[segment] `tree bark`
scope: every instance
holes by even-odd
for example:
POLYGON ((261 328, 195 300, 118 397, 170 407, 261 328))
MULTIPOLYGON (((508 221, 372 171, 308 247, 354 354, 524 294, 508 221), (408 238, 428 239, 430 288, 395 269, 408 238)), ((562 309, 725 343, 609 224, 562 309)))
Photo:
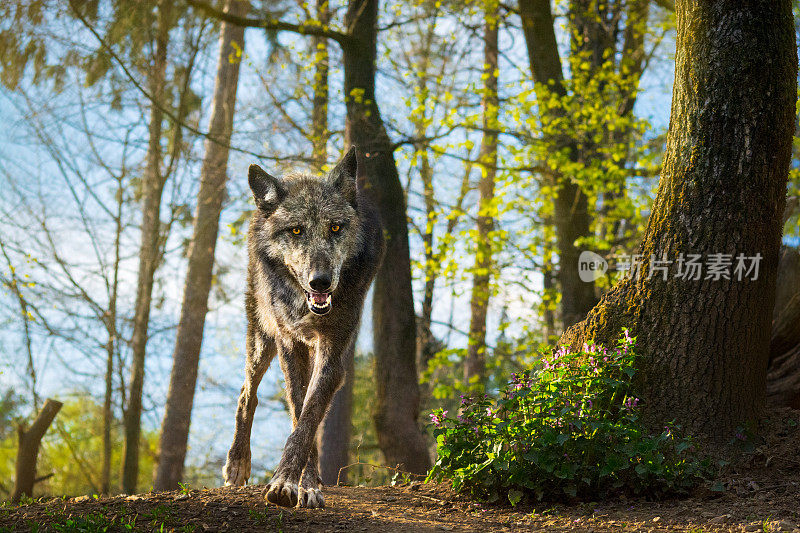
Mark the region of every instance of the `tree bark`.
POLYGON ((319 471, 324 485, 336 485, 339 481, 343 483, 347 482, 347 470, 342 471, 340 478, 339 474, 340 469, 349 464, 349 451, 351 435, 351 424, 352 402, 355 369, 354 360, 355 343, 353 344, 345 356, 347 363, 345 381, 340 389, 335 394, 328 412, 317 434, 317 441, 319 456, 319 471))
POLYGON ((125 440, 124 444, 121 486, 122 492, 131 494, 136 492, 139 467, 139 445, 141 429, 142 396, 144 381, 146 348, 154 277, 159 259, 160 212, 164 181, 161 170, 162 153, 161 146, 163 113, 160 106, 164 101, 168 41, 171 24, 171 1, 160 0, 157 5, 157 25, 156 48, 149 79, 149 90, 152 100, 150 112, 147 160, 142 182, 142 218, 136 298, 131 341, 132 363, 128 405, 124 414, 125 440))
POLYGON ((400 466, 410 472, 425 474, 431 463, 424 437, 418 425, 420 395, 416 364, 416 327, 412 292, 406 202, 394 159, 393 148, 381 118, 375 98, 375 83, 378 0, 350 0, 344 24, 350 29, 351 38, 343 43, 344 81, 346 108, 345 138, 348 144, 356 145, 364 154, 360 163, 362 175, 366 177, 365 190, 374 200, 380 211, 387 243, 386 255, 375 281, 373 303, 373 326, 376 378, 376 395, 374 418, 379 445, 388 464, 400 466))
MULTIPOLYGON (((325 485, 336 485, 339 470, 348 464, 349 453, 353 383, 354 382, 352 358, 354 353, 346 357, 350 360, 345 381, 332 400, 329 410, 318 431, 317 440, 320 475, 325 485)), ((329 56, 328 39, 323 36, 312 36, 311 42, 314 65, 314 74, 312 108, 312 156, 317 168, 322 170, 327 161, 327 143, 330 135, 328 123, 329 81, 329 56)), ((328 26, 331 17, 328 0, 316 0, 316 17, 322 26, 328 26)), ((343 471, 341 480, 346 481, 347 472, 343 471)))
MULTIPOLYGON (((312 36, 311 41, 314 58, 314 78, 312 112, 312 155, 316 165, 320 168, 327 162, 327 144, 330 134, 328 126, 329 78, 329 60, 328 39, 321 36, 312 36)), ((328 26, 331 16, 329 6, 329 0, 316 0, 316 14, 321 26, 328 26)))
POLYGON ((124 224, 122 217, 122 210, 124 206, 123 178, 121 175, 118 179, 118 185, 116 198, 117 208, 114 219, 115 223, 114 256, 113 269, 108 308, 104 321, 108 337, 106 345, 106 360, 105 391, 103 407, 103 453, 100 486, 102 494, 111 494, 111 465, 113 445, 112 441, 113 405, 113 376, 115 368, 114 360, 118 353, 117 305, 119 282, 119 273, 121 261, 121 241, 124 224))
MULTIPOLYGON (((205 156, 202 163, 192 243, 189 253, 187 275, 185 283, 181 315, 178 328, 168 395, 162 427, 154 486, 155 490, 175 490, 183 477, 184 460, 186 455, 205 319, 208 309, 208 299, 212 282, 215 250, 223 201, 226 194, 227 166, 241 59, 244 48, 244 27, 223 23, 220 30, 219 51, 215 87, 209 126, 210 138, 205 141, 205 156)), ((248 1, 228 0, 226 10, 238 16, 244 16, 250 7, 248 1)))
MULTIPOLYGON (((561 299, 560 316, 563 327, 566 328, 584 318, 597 301, 593 282, 584 282, 579 278, 578 259, 584 247, 575 245, 576 240, 590 236, 590 218, 586 194, 570 177, 557 173, 554 179, 554 223, 556 230, 556 246, 559 258, 557 278, 561 288, 561 299)), ((565 97, 567 92, 563 82, 562 67, 557 45, 550 4, 550 0, 519 0, 519 8, 530 65, 534 80, 534 88, 539 101, 546 101, 552 93, 559 97, 565 97)), ((556 148, 569 148, 571 161, 578 161, 578 151, 573 139, 566 136, 555 140, 556 148)), ((544 122, 559 118, 542 116, 544 122)))
POLYGON ((26 429, 21 425, 18 429, 18 440, 19 444, 16 462, 16 476, 14 489, 11 498, 11 503, 18 503, 23 495, 32 496, 36 477, 36 468, 41 441, 52 422, 63 404, 53 399, 47 399, 32 425, 26 429))
POLYGON ((641 392, 646 419, 656 425, 673 419, 690 431, 723 440, 736 426, 755 419, 764 400, 770 326, 795 110, 797 62, 791 2, 719 1, 713 3, 677 1, 677 43, 675 81, 666 153, 659 187, 640 249, 642 274, 624 280, 607 293, 584 321, 565 332, 560 343, 574 347, 590 341, 611 345, 626 326, 637 339, 638 362, 637 389, 641 392), (738 281, 732 270, 730 279, 685 280, 676 278, 677 259, 680 254, 701 254, 704 261, 716 253, 762 257, 758 278, 738 281), (667 277, 647 275, 652 256, 675 261, 667 277))
MULTIPOLYGON (((347 470, 343 470, 340 478, 339 471, 349 463, 349 452, 351 433, 352 400, 354 380, 354 355, 355 345, 345 357, 348 362, 345 380, 342 386, 335 394, 328 412, 317 434, 317 443, 319 455, 319 471, 324 485, 335 485, 338 481, 347 482, 347 470)), ((327 143, 330 135, 328 123, 329 84, 329 60, 328 39, 321 36, 313 36, 311 41, 315 56, 314 91, 312 113, 312 132, 313 156, 316 164, 320 170, 327 161, 327 143)), ((323 26, 328 26, 331 17, 328 0, 317 0, 316 9, 317 18, 323 26)))
POLYGON ((479 156, 479 166, 481 177, 478 184, 479 198, 477 220, 477 232, 475 258, 470 306, 470 320, 467 353, 464 366, 464 378, 465 384, 482 392, 486 374, 486 322, 491 291, 492 265, 492 234, 494 227, 494 193, 497 168, 497 159, 499 120, 498 69, 499 4, 491 0, 487 5, 484 24, 484 61, 482 107, 483 134, 479 156))
POLYGON ((767 399, 770 404, 800 409, 800 255, 795 247, 783 247, 779 261, 776 296, 773 316, 770 346, 770 357, 767 374, 767 399))

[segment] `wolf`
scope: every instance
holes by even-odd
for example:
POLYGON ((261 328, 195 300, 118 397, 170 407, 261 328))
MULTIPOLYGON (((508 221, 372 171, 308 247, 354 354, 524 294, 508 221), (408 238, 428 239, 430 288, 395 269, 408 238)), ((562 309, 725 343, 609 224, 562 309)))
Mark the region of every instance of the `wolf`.
POLYGON ((223 471, 226 485, 245 485, 250 475, 251 460, 250 441, 253 418, 257 403, 257 388, 269 364, 277 354, 285 377, 286 393, 293 427, 266 493, 267 501, 281 506, 324 507, 315 435, 334 395, 343 382, 348 357, 352 356, 365 296, 381 262, 385 246, 379 215, 358 183, 359 166, 356 150, 353 146, 328 175, 319 176, 293 172, 278 180, 256 165, 249 166, 248 179, 257 208, 250 221, 248 233, 248 265, 245 304, 247 319, 245 380, 238 400, 233 441, 223 471))

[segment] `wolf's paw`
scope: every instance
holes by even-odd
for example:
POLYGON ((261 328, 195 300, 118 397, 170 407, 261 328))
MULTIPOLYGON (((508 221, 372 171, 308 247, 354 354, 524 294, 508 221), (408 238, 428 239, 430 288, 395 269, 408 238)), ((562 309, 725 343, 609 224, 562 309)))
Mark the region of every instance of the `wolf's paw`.
POLYGON ((226 486, 241 486, 246 485, 250 475, 250 469, 251 465, 250 460, 246 458, 232 459, 229 457, 223 469, 223 475, 226 486))
POLYGON ((321 489, 315 488, 305 488, 301 486, 299 489, 299 506, 307 508, 324 508, 325 504, 324 497, 321 489))
POLYGON ((294 483, 282 478, 278 479, 274 478, 269 482, 266 498, 268 502, 285 507, 293 507, 297 506, 299 489, 298 484, 294 483))

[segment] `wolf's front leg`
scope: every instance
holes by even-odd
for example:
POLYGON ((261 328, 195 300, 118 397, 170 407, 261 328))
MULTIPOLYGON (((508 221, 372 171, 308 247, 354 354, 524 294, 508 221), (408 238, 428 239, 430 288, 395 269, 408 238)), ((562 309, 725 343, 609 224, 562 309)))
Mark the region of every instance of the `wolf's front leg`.
POLYGON ((233 443, 227 455, 226 463, 223 469, 223 475, 226 485, 235 486, 245 485, 250 476, 251 456, 250 441, 253 419, 257 404, 257 390, 261 380, 276 352, 276 346, 273 339, 254 331, 248 327, 247 342, 247 357, 245 371, 245 381, 242 387, 238 402, 233 443))
POLYGON ((322 492, 322 482, 318 468, 318 446, 317 448, 316 438, 312 445, 308 460, 302 474, 298 494, 298 504, 301 507, 314 508, 324 508, 325 504, 322 492))
POLYGON ((342 348, 321 339, 315 358, 312 374, 295 429, 287 440, 282 457, 270 482, 266 498, 269 502, 284 506, 292 507, 298 504, 309 507, 321 507, 325 504, 320 491, 319 477, 316 471, 316 450, 315 435, 336 390, 341 386, 344 376, 344 368, 341 358, 342 348), (308 471, 308 476, 301 479, 304 469, 308 471), (312 461, 313 465, 310 469, 306 466, 312 461))

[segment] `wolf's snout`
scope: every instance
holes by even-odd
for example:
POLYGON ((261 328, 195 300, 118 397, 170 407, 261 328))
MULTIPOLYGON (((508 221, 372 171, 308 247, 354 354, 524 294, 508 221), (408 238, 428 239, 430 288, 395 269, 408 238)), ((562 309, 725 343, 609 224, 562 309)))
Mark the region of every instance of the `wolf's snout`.
POLYGON ((330 289, 331 281, 331 277, 329 274, 322 272, 313 272, 309 279, 309 285, 312 290, 318 292, 322 293, 326 292, 330 289))
POLYGON ((308 282, 311 292, 306 292, 307 303, 309 308, 314 314, 321 315, 327 314, 331 310, 332 304, 331 284, 332 282, 330 274, 323 271, 313 271, 309 277, 308 282))

